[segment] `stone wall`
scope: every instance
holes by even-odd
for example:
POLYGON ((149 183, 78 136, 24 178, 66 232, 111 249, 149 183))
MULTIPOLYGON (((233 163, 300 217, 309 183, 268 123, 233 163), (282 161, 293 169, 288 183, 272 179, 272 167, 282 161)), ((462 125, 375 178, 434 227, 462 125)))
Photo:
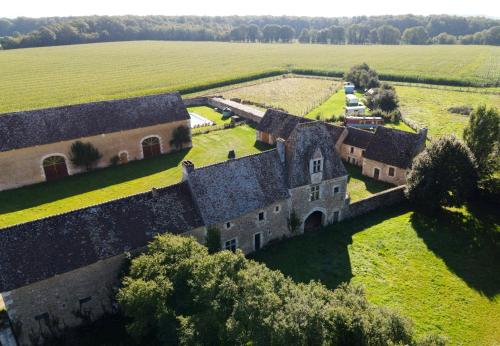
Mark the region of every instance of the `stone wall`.
POLYGON ((354 164, 358 166, 362 166, 363 160, 363 149, 349 145, 345 144, 342 144, 340 150, 340 155, 343 160, 352 164, 354 164), (351 154, 351 148, 353 148, 353 152, 351 154), (353 163, 353 158, 355 161, 355 163, 353 163))
POLYGON ((366 198, 350 204, 348 210, 344 213, 343 218, 348 219, 356 217, 367 213, 377 209, 393 205, 404 202, 405 198, 404 191, 407 185, 403 185, 386 190, 366 198))
MULTIPOLYGON (((2 293, 10 319, 16 330, 16 337, 21 345, 30 345, 32 336, 36 338, 45 333, 50 333, 48 326, 58 322, 59 328, 75 326, 81 324, 83 320, 78 316, 83 313, 89 312, 92 319, 99 317, 105 311, 112 311, 112 298, 118 283, 119 274, 125 259, 125 255, 118 255, 72 271, 7 292, 2 293)), ((52 327, 56 332, 58 327, 52 327)))
POLYGON ((374 169, 376 168, 380 169, 379 180, 392 184, 397 185, 402 185, 406 184, 406 177, 409 170, 404 169, 397 167, 388 165, 381 162, 375 161, 368 159, 364 158, 362 168, 362 174, 369 177, 374 177, 374 169), (394 176, 389 176, 389 169, 392 167, 395 171, 394 176))
POLYGON ((195 98, 183 99, 183 100, 185 107, 193 107, 204 106, 208 106, 208 98, 206 97, 193 97, 195 98))
MULTIPOLYGON (((98 163, 97 167, 107 167, 110 163, 110 159, 114 156, 124 152, 127 153, 129 161, 143 158, 142 145, 142 140, 147 137, 152 136, 156 136, 160 137, 161 149, 162 153, 167 153, 174 150, 170 144, 173 130, 180 126, 185 126, 190 127, 190 120, 180 121, 148 127, 83 138, 77 138, 73 140, 26 148, 4 152, 0 152, 0 191, 45 181, 45 177, 42 162, 46 157, 57 154, 65 157, 67 168, 70 175, 81 172, 81 169, 72 165, 68 156, 71 144, 78 140, 86 142, 90 142, 101 152, 102 157, 98 163)), ((190 147, 191 143, 185 145, 185 147, 190 147)))
POLYGON ((208 104, 213 107, 218 107, 216 108, 223 109, 229 107, 235 115, 237 115, 243 118, 257 123, 261 121, 262 117, 264 116, 264 112, 249 106, 238 103, 233 101, 220 98, 208 98, 208 104))

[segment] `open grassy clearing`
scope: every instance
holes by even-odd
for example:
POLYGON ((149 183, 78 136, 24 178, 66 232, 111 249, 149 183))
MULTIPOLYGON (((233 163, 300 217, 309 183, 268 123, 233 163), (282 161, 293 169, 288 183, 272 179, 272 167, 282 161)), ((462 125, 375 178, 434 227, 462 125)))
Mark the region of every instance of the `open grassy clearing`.
POLYGON ((429 217, 402 209, 398 210, 382 210, 356 219, 331 226, 321 231, 300 236, 269 247, 253 256, 257 260, 265 263, 271 268, 280 270, 297 281, 319 280, 332 289, 342 282, 362 283, 371 302, 397 309, 414 321, 417 334, 422 335, 429 332, 436 332, 448 337, 451 345, 495 345, 500 343, 500 249, 486 236, 499 227, 499 220, 491 206, 477 206, 472 211, 460 210, 446 211, 438 217, 429 217))
MULTIPOLYGON (((337 92, 333 94, 324 102, 317 107, 313 109, 304 116, 311 119, 316 119, 319 114, 320 120, 325 120, 330 118, 334 116, 344 115, 345 111, 344 106, 345 108, 346 103, 345 98, 345 93, 342 87, 337 92)), ((364 94, 357 92, 355 94, 359 100, 362 100, 364 94)), ((367 115, 370 113, 369 109, 367 109, 367 115)))
POLYGON ((303 78, 283 78, 246 87, 231 90, 221 93, 226 98, 237 98, 254 102, 277 108, 281 108, 290 113, 301 116, 307 114, 309 110, 313 109, 326 100, 339 86, 339 82, 327 79, 303 78))
POLYGON ((347 190, 352 202, 354 202, 367 197, 371 195, 393 187, 393 185, 380 181, 371 178, 366 176, 362 175, 361 167, 355 166, 344 162, 344 165, 348 172, 349 176, 348 181, 347 190))
POLYGON ((253 44, 218 42, 170 42, 140 41, 37 48, 0 51, 0 94, 2 98, 0 105, 1 112, 156 93, 187 88, 271 70, 297 68, 331 71, 344 71, 356 63, 367 62, 381 73, 442 78, 454 77, 476 82, 496 82, 499 78, 500 47, 480 46, 349 46, 292 44, 253 44))
POLYGON ((474 107, 483 104, 500 108, 500 95, 486 94, 445 90, 432 89, 417 87, 401 86, 397 85, 396 89, 399 96, 402 114, 407 118, 422 126, 428 127, 430 136, 438 137, 447 134, 454 134, 459 137, 462 137, 463 130, 468 122, 468 116, 448 112, 448 107, 470 105, 474 107))
POLYGON ((256 153, 267 148, 255 144, 255 130, 247 125, 234 128, 193 137, 193 148, 191 149, 150 159, 132 162, 125 165, 97 170, 89 173, 72 176, 57 182, 44 183, 12 190, 0 192, 0 228, 100 203, 121 197, 146 191, 154 187, 164 186, 179 182, 181 178, 181 161, 189 158, 196 166, 202 166, 226 160, 229 149, 235 149, 237 156, 242 156, 256 153))

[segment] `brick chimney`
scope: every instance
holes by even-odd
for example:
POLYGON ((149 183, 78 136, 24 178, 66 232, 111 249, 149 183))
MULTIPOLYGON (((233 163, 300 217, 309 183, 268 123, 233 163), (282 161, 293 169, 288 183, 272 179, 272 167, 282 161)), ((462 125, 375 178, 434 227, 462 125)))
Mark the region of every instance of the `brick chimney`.
POLYGON ((194 164, 190 161, 188 160, 184 160, 182 163, 182 181, 184 181, 188 179, 190 173, 194 172, 195 168, 194 164))
POLYGON ((285 140, 281 138, 277 138, 276 142, 276 146, 279 156, 281 162, 284 163, 285 161, 285 140))

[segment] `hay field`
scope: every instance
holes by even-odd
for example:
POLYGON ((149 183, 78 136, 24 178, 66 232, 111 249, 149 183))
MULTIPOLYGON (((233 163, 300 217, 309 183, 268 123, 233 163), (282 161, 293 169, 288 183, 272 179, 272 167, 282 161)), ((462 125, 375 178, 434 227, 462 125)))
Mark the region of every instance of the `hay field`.
POLYGON ((367 62, 383 74, 437 78, 454 78, 468 81, 494 83, 500 80, 500 47, 482 46, 350 46, 287 44, 255 44, 216 42, 172 42, 142 41, 138 42, 123 42, 36 48, 0 51, 0 112, 4 112, 82 102, 149 94, 188 88, 226 80, 231 80, 271 70, 296 69, 311 69, 327 71, 344 71, 356 63, 367 62))

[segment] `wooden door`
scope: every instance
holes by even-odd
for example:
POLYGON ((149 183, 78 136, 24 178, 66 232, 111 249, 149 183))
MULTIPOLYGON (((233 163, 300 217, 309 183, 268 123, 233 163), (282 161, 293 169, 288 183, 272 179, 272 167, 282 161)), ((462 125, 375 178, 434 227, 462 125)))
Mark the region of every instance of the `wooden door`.
POLYGON ((158 137, 149 137, 142 142, 143 156, 145 158, 147 158, 157 156, 161 154, 160 142, 158 137))
POLYGON ((52 156, 47 158, 43 162, 43 167, 46 181, 52 181, 60 179, 69 175, 64 157, 60 156, 52 156))
POLYGON ((374 177, 375 179, 379 179, 380 171, 378 168, 375 168, 374 171, 374 177))

